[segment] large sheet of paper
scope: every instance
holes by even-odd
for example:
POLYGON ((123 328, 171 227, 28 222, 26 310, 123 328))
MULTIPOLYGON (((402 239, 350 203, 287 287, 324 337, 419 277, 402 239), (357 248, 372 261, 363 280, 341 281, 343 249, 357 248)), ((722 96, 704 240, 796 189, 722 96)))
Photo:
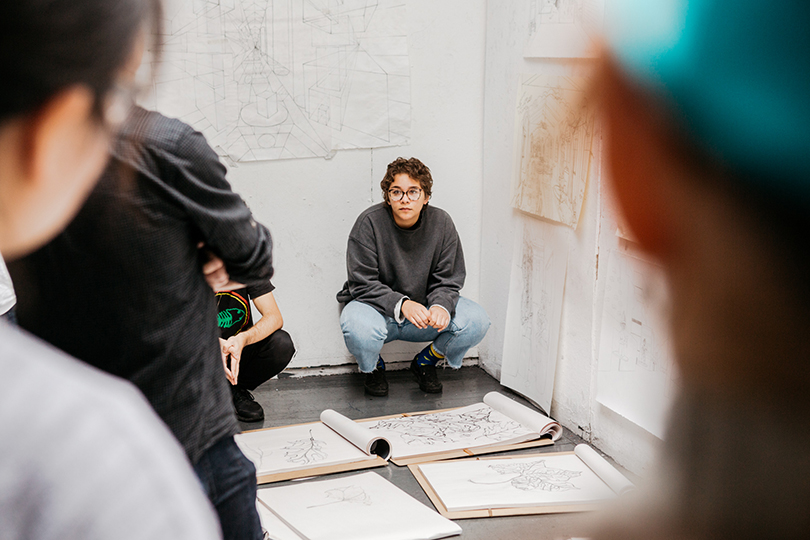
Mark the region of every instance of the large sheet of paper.
POLYGON ((576 229, 581 211, 592 158, 591 150, 595 129, 595 108, 590 105, 587 94, 588 79, 581 77, 562 77, 533 74, 522 74, 518 89, 515 123, 513 170, 513 207, 536 216, 555 221, 576 229))
POLYGON ((580 458, 573 454, 512 458, 452 461, 423 464, 418 467, 449 512, 496 508, 512 508, 592 503, 616 497, 614 491, 589 468, 580 458))
POLYGON ((305 482, 279 487, 258 490, 258 498, 270 510, 303 538, 310 540, 425 540, 442 538, 461 534, 461 527, 441 516, 375 473, 365 473, 346 477, 321 481, 305 482))
POLYGON ((528 397, 545 411, 550 411, 558 353, 564 287, 567 269, 569 229, 525 218, 516 233, 507 310, 500 383, 528 397))
POLYGON ((334 465, 376 459, 376 455, 369 455, 349 442, 322 422, 267 430, 256 431, 235 436, 235 440, 242 451, 256 466, 258 476, 269 474, 306 469, 317 466, 334 465))
POLYGON ((518 443, 536 439, 545 434, 550 435, 554 441, 561 435, 561 428, 558 423, 538 412, 516 402, 496 392, 490 392, 484 398, 484 402, 456 409, 425 414, 405 415, 359 423, 366 428, 391 442, 393 459, 425 454, 431 454, 467 448, 480 448, 518 443))
POLYGON ((167 0, 164 10, 164 51, 159 63, 152 64, 156 75, 151 95, 143 105, 180 119, 200 130, 217 153, 236 161, 246 161, 327 156, 338 149, 383 147, 407 144, 410 130, 410 89, 405 7, 401 0, 345 0, 338 2, 319 2, 307 0, 167 0))
POLYGON ((660 317, 660 300, 656 300, 665 288, 659 269, 652 264, 614 250, 609 252, 599 348, 597 383, 597 401, 659 437, 663 437, 667 412, 672 399, 677 375, 672 359, 667 330, 660 317))
POLYGON ((530 37, 524 50, 524 57, 559 58, 580 58, 595 57, 598 53, 596 39, 603 25, 604 11, 604 0, 528 0, 530 15, 530 37))

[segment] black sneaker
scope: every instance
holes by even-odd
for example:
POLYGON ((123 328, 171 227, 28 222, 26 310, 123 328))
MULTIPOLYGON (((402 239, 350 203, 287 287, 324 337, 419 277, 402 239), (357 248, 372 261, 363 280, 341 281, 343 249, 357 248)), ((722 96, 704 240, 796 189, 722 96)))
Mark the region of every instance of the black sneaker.
POLYGON ((389 387, 385 374, 385 370, 376 369, 371 372, 366 374, 366 378, 364 384, 365 392, 370 395, 380 397, 387 396, 389 387))
POLYGON ((438 393, 442 392, 443 387, 441 382, 437 379, 436 368, 434 365, 419 365, 415 358, 410 365, 410 370, 415 376, 419 384, 420 389, 427 393, 438 393))
POLYGON ((231 385, 231 389, 234 407, 237 415, 238 420, 245 422, 257 422, 264 420, 264 413, 262 407, 257 403, 252 395, 248 390, 231 385))

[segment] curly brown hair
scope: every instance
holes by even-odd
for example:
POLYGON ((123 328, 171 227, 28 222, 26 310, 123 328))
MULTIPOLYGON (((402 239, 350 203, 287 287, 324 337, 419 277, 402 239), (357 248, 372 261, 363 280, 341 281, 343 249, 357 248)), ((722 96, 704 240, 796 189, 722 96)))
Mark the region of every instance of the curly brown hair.
POLYGON ((380 184, 384 200, 390 204, 388 197, 388 191, 396 175, 404 173, 414 180, 418 182, 427 199, 431 197, 433 181, 431 174, 430 169, 418 159, 413 157, 408 159, 399 157, 388 165, 386 173, 380 184))

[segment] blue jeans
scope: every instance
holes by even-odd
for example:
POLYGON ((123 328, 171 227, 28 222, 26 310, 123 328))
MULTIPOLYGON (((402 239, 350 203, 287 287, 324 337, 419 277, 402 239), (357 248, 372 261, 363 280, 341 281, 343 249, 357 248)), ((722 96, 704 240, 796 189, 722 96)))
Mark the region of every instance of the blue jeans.
POLYGON ((403 323, 397 323, 394 318, 382 315, 373 307, 368 304, 354 300, 348 303, 341 313, 340 322, 347 348, 356 359, 361 373, 374 371, 380 351, 385 343, 397 340, 412 342, 433 342, 434 349, 440 354, 444 355, 449 365, 454 368, 460 368, 466 352, 483 339, 490 325, 490 321, 484 309, 476 303, 461 296, 456 307, 455 314, 444 331, 440 332, 433 328, 419 329, 406 319, 403 323))
POLYGON ((261 540, 263 535, 256 506, 257 488, 256 470, 253 464, 240 450, 232 437, 225 437, 208 449, 193 467, 215 509, 219 517, 224 540, 261 540))

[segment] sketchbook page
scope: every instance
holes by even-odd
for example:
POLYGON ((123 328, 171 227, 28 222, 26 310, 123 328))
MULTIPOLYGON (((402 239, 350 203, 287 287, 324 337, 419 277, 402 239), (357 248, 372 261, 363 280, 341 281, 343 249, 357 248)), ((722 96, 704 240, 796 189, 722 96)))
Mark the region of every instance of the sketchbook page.
POLYGON ((317 466, 333 465, 375 459, 351 444, 324 424, 318 423, 290 426, 280 428, 250 432, 235 435, 235 440, 242 451, 256 466, 258 476, 283 472, 301 470, 317 466))
POLYGON ((476 460, 471 459, 420 464, 419 468, 449 512, 457 511, 502 508, 509 508, 592 503, 615 497, 615 493, 574 454, 513 458, 476 460))
POLYGON ((574 450, 575 454, 615 492, 620 495, 635 488, 634 484, 630 481, 614 467, 589 446, 585 444, 578 444, 574 450))
POLYGON ((392 458, 396 459, 413 456, 443 452, 467 448, 480 448, 488 446, 519 443, 537 438, 537 434, 518 422, 482 403, 441 412, 368 421, 361 424, 385 437, 392 445, 392 458))
POLYGON ((383 460, 388 460, 391 454, 391 444, 385 438, 339 413, 331 409, 325 409, 320 416, 321 421, 343 437, 355 446, 359 448, 369 455, 379 455, 383 460))
POLYGON ((531 409, 495 391, 486 394, 483 401, 495 410, 500 412, 524 426, 534 431, 540 435, 550 435, 555 442, 562 434, 562 428, 560 424, 540 412, 531 409))
POLYGON ((262 503, 257 498, 257 508, 262 528, 266 531, 270 540, 304 540, 291 529, 279 518, 274 514, 262 503))
POLYGON ((298 534, 309 540, 424 540, 437 539, 460 534, 462 528, 418 501, 375 473, 364 473, 341 478, 298 483, 281 487, 257 490, 259 499, 298 534))

